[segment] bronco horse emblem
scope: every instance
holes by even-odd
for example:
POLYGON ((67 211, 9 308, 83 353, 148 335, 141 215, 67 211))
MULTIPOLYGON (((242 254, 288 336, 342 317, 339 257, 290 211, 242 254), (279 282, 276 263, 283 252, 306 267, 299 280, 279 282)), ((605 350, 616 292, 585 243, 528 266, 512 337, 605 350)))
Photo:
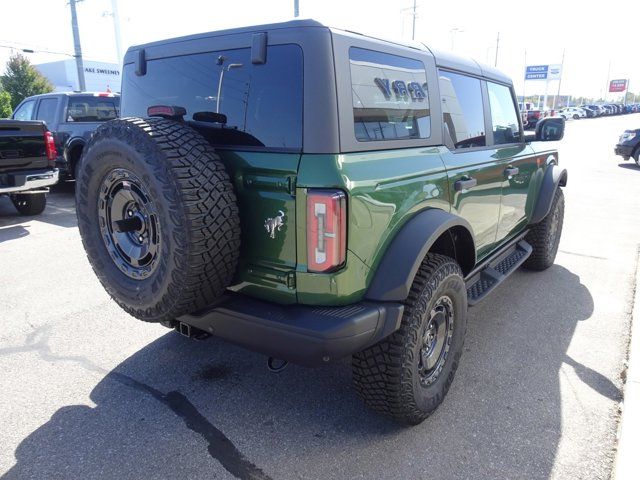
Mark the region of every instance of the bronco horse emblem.
POLYGON ((276 231, 280 231, 284 224, 283 220, 285 215, 283 211, 279 209, 278 215, 272 218, 267 218, 264 224, 265 228, 269 234, 271 239, 275 239, 276 231))

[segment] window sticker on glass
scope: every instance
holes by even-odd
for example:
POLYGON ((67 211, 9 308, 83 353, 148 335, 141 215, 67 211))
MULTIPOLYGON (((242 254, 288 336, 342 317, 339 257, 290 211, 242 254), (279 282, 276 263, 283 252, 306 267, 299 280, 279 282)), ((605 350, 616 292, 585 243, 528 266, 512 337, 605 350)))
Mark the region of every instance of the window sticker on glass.
POLYGON ((384 53, 352 47, 349 52, 353 102, 354 127, 356 139, 361 142, 387 140, 423 139, 430 137, 430 113, 425 66, 421 61, 384 53))

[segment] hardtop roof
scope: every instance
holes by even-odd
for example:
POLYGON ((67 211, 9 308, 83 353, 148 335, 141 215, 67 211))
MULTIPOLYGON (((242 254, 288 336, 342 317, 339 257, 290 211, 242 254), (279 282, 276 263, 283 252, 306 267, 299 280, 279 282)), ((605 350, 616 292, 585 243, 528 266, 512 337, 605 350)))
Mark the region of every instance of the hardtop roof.
POLYGON ((278 23, 249 26, 201 33, 178 37, 132 46, 128 49, 124 59, 125 64, 135 62, 133 52, 142 49, 153 47, 221 36, 238 34, 270 31, 282 29, 303 28, 325 28, 336 34, 354 35, 406 48, 412 50, 418 50, 428 52, 434 56, 437 66, 472 74, 512 85, 511 79, 501 71, 493 67, 479 63, 470 57, 459 56, 451 53, 433 49, 422 43, 416 42, 396 41, 372 36, 349 30, 331 27, 313 19, 297 19, 278 23))

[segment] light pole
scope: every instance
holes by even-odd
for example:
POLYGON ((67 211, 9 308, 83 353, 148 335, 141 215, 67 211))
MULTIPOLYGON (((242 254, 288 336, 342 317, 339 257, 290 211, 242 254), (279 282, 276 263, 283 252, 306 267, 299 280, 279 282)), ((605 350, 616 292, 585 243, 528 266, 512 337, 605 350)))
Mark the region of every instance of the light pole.
POLYGON ((412 24, 412 40, 415 40, 415 35, 416 15, 416 6, 417 0, 414 0, 413 5, 413 10, 412 17, 413 15, 412 24))
POLYGON ((117 63, 122 66, 122 57, 123 59, 121 41, 120 20, 118 10, 117 0, 111 0, 112 8, 111 14, 107 10, 101 15, 104 17, 111 16, 113 21, 115 42, 116 46, 117 59, 117 63))
POLYGON ((299 0, 294 0, 294 16, 295 18, 299 17, 299 0))
POLYGON ((450 30, 451 38, 451 50, 453 53, 454 49, 454 41, 456 33, 461 33, 465 31, 463 30, 456 27, 455 27, 450 30))

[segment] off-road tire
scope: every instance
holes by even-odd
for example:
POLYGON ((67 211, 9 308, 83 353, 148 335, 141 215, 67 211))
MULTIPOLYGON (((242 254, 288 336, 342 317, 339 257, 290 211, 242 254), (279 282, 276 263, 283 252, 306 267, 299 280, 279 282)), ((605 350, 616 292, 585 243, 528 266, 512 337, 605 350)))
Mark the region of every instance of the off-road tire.
POLYGON ((78 224, 83 244, 91 266, 109 295, 126 311, 140 320, 152 322, 170 321, 181 315, 205 307, 219 297, 231 282, 237 265, 240 245, 240 225, 238 207, 232 184, 223 164, 212 148, 199 133, 182 123, 160 118, 125 118, 107 122, 97 129, 85 149, 78 173, 76 196, 78 224), (110 255, 102 236, 98 213, 101 185, 119 169, 125 169, 141 180, 157 213, 160 246, 157 255, 157 267, 145 278, 132 278, 126 275, 110 255))
POLYGON ((451 258, 437 254, 428 254, 419 268, 406 301, 404 313, 399 330, 380 342, 354 355, 352 361, 352 369, 354 386, 359 395, 369 407, 404 424, 415 425, 425 420, 442 402, 453 380, 462 353, 466 329, 467 295, 462 273, 457 263, 451 258), (429 314, 436 302, 444 296, 450 298, 453 306, 453 332, 450 340, 448 353, 441 370, 432 383, 426 386, 420 381, 419 366, 422 341, 429 314))
POLYGON ((32 193, 30 194, 17 194, 11 195, 11 200, 20 215, 29 216, 37 215, 43 212, 46 206, 46 193, 32 193))
POLYGON ((550 211, 542 221, 532 226, 524 239, 532 246, 533 250, 531 254, 523 264, 523 267, 530 270, 542 271, 550 267, 554 263, 557 253, 563 226, 564 210, 565 205, 563 192, 561 188, 557 188, 554 197, 550 211))

